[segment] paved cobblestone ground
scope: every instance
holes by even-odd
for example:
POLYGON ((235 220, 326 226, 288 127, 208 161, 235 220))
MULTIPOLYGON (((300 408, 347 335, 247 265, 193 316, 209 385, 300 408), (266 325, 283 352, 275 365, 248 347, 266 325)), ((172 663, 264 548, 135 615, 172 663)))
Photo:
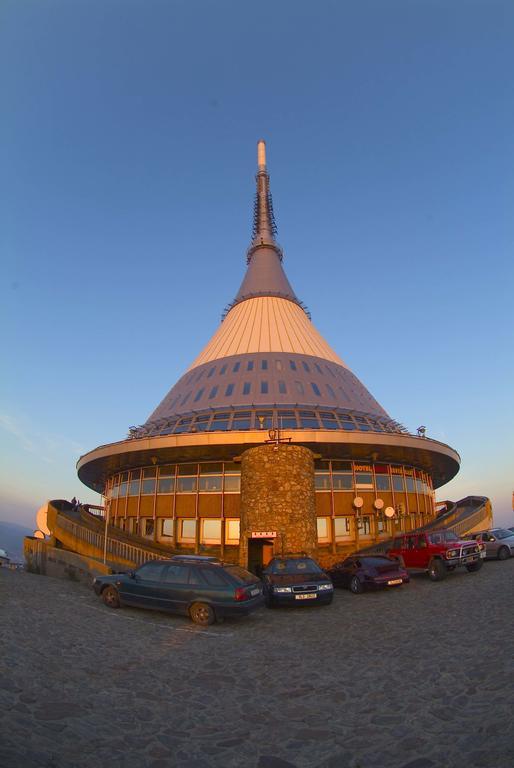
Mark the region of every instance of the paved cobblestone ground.
POLYGON ((503 563, 487 562, 479 574, 456 573, 437 585, 417 576, 408 586, 386 593, 372 593, 356 596, 338 590, 333 606, 267 610, 203 630, 183 618, 136 609, 109 610, 82 584, 0 569, 0 600, 2 623, 0 642, 0 723, 0 766, 12 768, 233 768, 306 768, 418 768, 475 766, 508 768, 514 764, 514 659, 514 559, 503 563))

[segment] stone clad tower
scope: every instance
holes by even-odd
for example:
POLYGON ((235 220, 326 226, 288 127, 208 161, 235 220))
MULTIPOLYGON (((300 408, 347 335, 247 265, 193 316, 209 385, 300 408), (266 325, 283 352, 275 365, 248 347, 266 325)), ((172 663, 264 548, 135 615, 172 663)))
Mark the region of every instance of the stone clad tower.
POLYGON ((274 552, 307 551, 325 562, 355 548, 421 525, 435 517, 434 489, 450 480, 459 469, 459 456, 451 447, 420 435, 413 435, 394 421, 316 329, 283 270, 283 250, 278 246, 264 141, 258 141, 252 239, 246 255, 247 267, 241 285, 214 335, 142 426, 131 427, 127 439, 94 449, 77 462, 80 480, 104 494, 113 523, 129 535, 142 538, 176 551, 210 553, 257 568, 274 552))

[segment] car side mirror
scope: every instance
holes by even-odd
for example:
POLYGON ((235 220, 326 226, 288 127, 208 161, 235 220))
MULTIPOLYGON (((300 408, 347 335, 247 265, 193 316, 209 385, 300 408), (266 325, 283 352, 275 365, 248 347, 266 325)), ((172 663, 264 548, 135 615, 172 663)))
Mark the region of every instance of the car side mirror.
POLYGON ((128 574, 130 579, 134 579, 136 578, 136 574, 135 571, 132 570, 128 572, 130 573, 128 574))

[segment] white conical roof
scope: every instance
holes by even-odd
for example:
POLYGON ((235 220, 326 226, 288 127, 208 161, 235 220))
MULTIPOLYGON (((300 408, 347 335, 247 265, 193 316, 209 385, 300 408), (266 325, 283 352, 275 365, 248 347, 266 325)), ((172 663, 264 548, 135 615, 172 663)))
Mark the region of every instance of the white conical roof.
POLYGON ((209 362, 234 355, 258 353, 289 353, 317 357, 347 367, 318 332, 301 307, 292 301, 274 296, 258 296, 240 302, 232 308, 211 339, 190 367, 190 369, 209 362))

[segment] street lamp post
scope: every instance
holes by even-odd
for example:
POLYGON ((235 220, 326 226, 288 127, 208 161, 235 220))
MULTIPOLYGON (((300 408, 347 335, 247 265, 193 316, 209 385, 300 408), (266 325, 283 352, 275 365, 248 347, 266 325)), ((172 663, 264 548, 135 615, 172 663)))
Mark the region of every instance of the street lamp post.
POLYGON ((106 564, 107 554, 107 547, 108 527, 109 519, 110 505, 108 501, 105 506, 105 519, 104 542, 104 546, 103 563, 106 564))

